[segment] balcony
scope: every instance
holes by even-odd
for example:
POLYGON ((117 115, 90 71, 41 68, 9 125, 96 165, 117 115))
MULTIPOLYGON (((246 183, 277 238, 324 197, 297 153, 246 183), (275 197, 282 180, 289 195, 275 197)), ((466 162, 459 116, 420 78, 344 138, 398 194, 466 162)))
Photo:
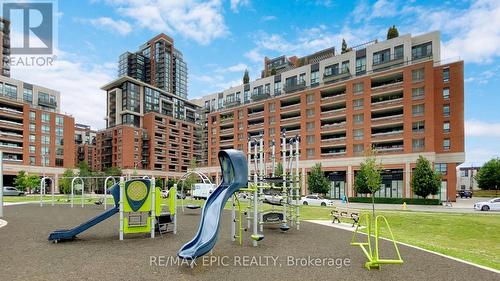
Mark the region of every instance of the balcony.
POLYGON ((326 104, 338 101, 344 101, 346 97, 345 93, 337 95, 333 96, 323 97, 321 99, 322 104, 326 104))
POLYGON ((321 158, 325 159, 338 157, 342 157, 346 155, 346 154, 345 147, 344 149, 328 151, 324 153, 322 148, 321 158))
POLYGON ((393 106, 397 106, 402 105, 403 100, 402 96, 401 98, 390 99, 378 101, 376 102, 372 101, 372 109, 379 108, 384 108, 393 106))
POLYGON ((53 108, 55 108, 57 107, 57 103, 54 99, 40 98, 38 100, 38 105, 41 105, 53 108))
POLYGON ((323 132, 329 131, 327 132, 334 131, 338 131, 344 129, 345 129, 346 121, 340 121, 342 122, 338 122, 326 124, 322 124, 321 127, 321 131, 325 131, 323 132))
POLYGON ((234 128, 228 128, 226 129, 221 129, 220 131, 220 135, 229 135, 234 134, 234 128))
POLYGON ((226 101, 225 106, 225 108, 231 108, 236 107, 240 105, 241 105, 241 101, 239 100, 235 100, 231 101, 226 101))
POLYGON ((281 117, 281 124, 291 124, 300 123, 301 119, 301 118, 300 114, 299 116, 291 117, 281 117))
POLYGON ((289 112, 293 111, 300 110, 300 103, 296 104, 294 104, 283 106, 280 107, 280 111, 283 112, 289 112))
POLYGON ((326 84, 334 83, 340 81, 348 79, 351 77, 351 74, 348 68, 347 69, 341 72, 334 72, 330 74, 324 74, 323 77, 323 82, 326 84))
POLYGON ((221 116, 221 120, 220 123, 222 124, 226 124, 230 123, 235 119, 232 117, 228 117, 222 118, 221 116))
POLYGON ((251 100, 255 102, 267 99, 271 97, 270 92, 261 92, 263 93, 258 93, 254 95, 252 95, 251 100))
POLYGON ((403 54, 399 55, 391 54, 388 58, 379 60, 377 61, 374 60, 372 66, 373 71, 379 71, 384 70, 403 65, 404 63, 404 59, 402 55, 403 54))
POLYGON ((398 115, 393 115, 380 117, 374 118, 371 119, 372 123, 372 125, 381 124, 385 124, 401 122, 403 121, 403 114, 396 114, 398 115))
POLYGON ((334 109, 320 112, 322 117, 337 116, 344 115, 346 112, 346 108, 340 108, 338 109, 334 109))
POLYGON ((396 89, 401 89, 401 88, 403 84, 403 75, 402 71, 397 73, 393 73, 386 75, 372 78, 371 85, 372 94, 386 92, 386 91, 390 91, 396 89))
POLYGON ((375 146, 375 150, 378 152, 385 153, 389 153, 402 152, 404 149, 403 145, 395 145, 393 146, 387 146, 379 147, 375 146))
POLYGON ((346 137, 344 136, 342 137, 337 137, 321 139, 321 146, 325 145, 340 144, 344 144, 346 139, 346 137))
POLYGON ((402 139, 403 137, 403 130, 394 130, 394 131, 379 133, 372 133, 372 139, 382 139, 386 140, 393 139, 402 139))
POLYGON ((284 89, 285 93, 291 93, 299 91, 306 89, 306 85, 305 81, 294 84, 290 84, 290 85, 285 84, 284 89))

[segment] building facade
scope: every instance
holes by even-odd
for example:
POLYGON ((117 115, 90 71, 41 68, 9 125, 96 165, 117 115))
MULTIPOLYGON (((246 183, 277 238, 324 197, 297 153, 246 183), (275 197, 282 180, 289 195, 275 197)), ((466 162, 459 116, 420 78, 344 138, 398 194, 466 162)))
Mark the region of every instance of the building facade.
POLYGON ((14 176, 21 170, 28 172, 40 174, 46 173, 51 175, 62 174, 65 168, 73 168, 75 163, 74 155, 75 151, 74 136, 74 118, 60 113, 60 92, 7 77, 0 76, 0 146, 3 152, 4 170, 6 185, 11 183, 14 176))
POLYGON ((0 75, 8 77, 10 77, 10 23, 7 19, 0 18, 0 59, 1 63, 0 68, 0 75))
POLYGON ((88 167, 94 167, 95 155, 94 149, 95 151, 96 137, 97 131, 91 129, 91 127, 87 125, 77 123, 75 126, 75 166, 84 161, 90 166, 88 167))
MULTIPOLYGON (((207 112, 207 126, 208 166, 201 170, 212 175, 218 175, 217 152, 222 149, 233 148, 246 151, 248 138, 263 134, 265 147, 269 147, 271 140, 280 144, 280 133, 285 130, 288 137, 301 135, 300 152, 300 168, 303 175, 303 194, 307 193, 305 176, 314 164, 320 162, 331 181, 330 196, 338 198, 343 195, 357 196, 354 189, 354 177, 366 153, 373 148, 377 151, 377 159, 383 163, 383 187, 375 196, 406 198, 414 197, 410 184, 413 169, 419 156, 425 156, 442 175, 442 186, 437 198, 455 200, 456 178, 455 168, 464 161, 464 108, 463 62, 442 63, 440 53, 440 32, 432 32, 418 36, 405 35, 382 42, 373 41, 353 48, 342 54, 325 56, 306 64, 288 64, 287 69, 254 81, 196 100, 207 112)), ((280 150, 277 146, 277 158, 280 159, 280 150)))
POLYGON ((187 65, 183 58, 182 53, 174 47, 174 40, 170 37, 162 33, 153 38, 140 47, 138 51, 133 53, 129 52, 122 54, 119 58, 119 63, 118 76, 128 76, 155 87, 183 98, 187 98, 187 81, 188 77, 187 72, 187 65))
POLYGON ((200 127, 196 123, 198 106, 181 97, 170 93, 128 76, 123 76, 102 87, 107 93, 107 129, 98 132, 96 138, 96 169, 101 170, 114 166, 122 169, 145 170, 153 171, 157 176, 180 176, 187 171, 194 159, 199 158, 200 145, 198 136, 200 127))
POLYGON ((470 167, 459 167, 457 171, 457 191, 462 190, 479 190, 479 187, 477 181, 474 177, 479 173, 480 167, 468 166, 470 167))

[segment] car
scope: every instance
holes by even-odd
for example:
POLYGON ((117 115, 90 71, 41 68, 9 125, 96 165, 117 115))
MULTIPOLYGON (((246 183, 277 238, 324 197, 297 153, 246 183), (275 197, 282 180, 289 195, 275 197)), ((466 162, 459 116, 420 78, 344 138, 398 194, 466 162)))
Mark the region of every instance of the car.
POLYGON ((3 195, 6 196, 24 196, 25 194, 25 192, 19 190, 13 187, 8 186, 4 186, 3 189, 3 195))
POLYGON ((264 203, 266 203, 274 205, 282 205, 283 203, 283 197, 279 194, 265 194, 263 199, 264 203))
MULTIPOLYGON (((165 199, 168 198, 169 190, 161 190, 160 195, 161 193, 161 197, 165 199)), ((184 193, 181 194, 179 191, 177 194, 177 199, 184 199, 186 198, 186 194, 184 193)))
POLYGON ((306 196, 301 198, 300 202, 304 205, 308 205, 325 206, 333 206, 333 201, 328 199, 326 199, 318 195, 308 195, 306 196))
POLYGON ((500 198, 495 198, 488 201, 476 202, 474 205, 474 209, 477 210, 484 211, 488 211, 492 210, 500 211, 500 198))
POLYGON ((460 198, 472 198, 472 191, 470 190, 461 190, 458 192, 458 196, 460 196, 460 198))

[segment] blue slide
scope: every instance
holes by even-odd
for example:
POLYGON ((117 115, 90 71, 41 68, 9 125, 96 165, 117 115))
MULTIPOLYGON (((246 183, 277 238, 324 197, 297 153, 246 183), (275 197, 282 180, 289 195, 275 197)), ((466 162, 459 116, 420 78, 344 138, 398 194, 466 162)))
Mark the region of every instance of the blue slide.
POLYGON ((119 182, 109 189, 114 198, 115 204, 114 208, 108 210, 95 217, 84 223, 74 228, 66 230, 57 230, 53 232, 49 235, 48 240, 56 242, 60 241, 71 240, 75 239, 78 234, 86 230, 107 219, 117 213, 119 213, 119 201, 120 193, 119 182))
POLYGON ((220 151, 218 155, 221 167, 223 179, 221 183, 208 198, 204 206, 202 211, 200 224, 196 235, 191 241, 182 246, 177 255, 182 259, 191 260, 204 255, 210 251, 214 246, 217 240, 221 217, 222 212, 227 201, 233 194, 241 188, 247 186, 248 180, 248 170, 246 158, 242 152, 234 149, 220 151))

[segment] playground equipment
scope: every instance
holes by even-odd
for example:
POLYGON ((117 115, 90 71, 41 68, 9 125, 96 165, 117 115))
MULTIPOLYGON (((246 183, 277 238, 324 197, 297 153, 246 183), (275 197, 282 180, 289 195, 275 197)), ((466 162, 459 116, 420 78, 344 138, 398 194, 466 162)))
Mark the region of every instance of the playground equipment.
POLYGON ((362 250, 368 260, 365 264, 365 266, 368 270, 375 269, 380 269, 382 264, 404 264, 398 248, 391 229, 387 220, 384 216, 380 215, 375 217, 374 226, 374 232, 375 246, 372 251, 372 244, 371 240, 372 234, 372 217, 370 214, 366 214, 360 218, 366 223, 367 229, 367 242, 356 242, 355 238, 359 228, 362 224, 360 220, 353 234, 352 239, 350 244, 353 246, 359 246, 362 250), (380 221, 382 221, 386 226, 389 233, 395 249, 398 259, 380 259, 379 254, 379 243, 380 221))
POLYGON ((216 243, 223 209, 226 203, 231 196, 241 188, 246 187, 248 182, 248 169, 246 160, 244 155, 241 151, 231 149, 220 151, 218 155, 222 173, 222 181, 220 184, 207 199, 201 214, 200 223, 197 233, 193 239, 181 247, 177 254, 181 259, 192 260, 209 252, 213 248, 216 243))
POLYGON ((4 152, 0 151, 0 218, 4 217, 3 216, 3 153, 4 152))
MULTIPOLYGON (((184 187, 186 179, 192 175, 196 175, 200 178, 203 183, 203 184, 207 184, 212 185, 212 183, 208 177, 204 174, 200 172, 194 171, 190 171, 186 173, 179 179, 177 186, 178 185, 180 185, 181 189, 181 196, 184 196, 184 187)), ((196 205, 190 204, 191 205, 186 205, 186 208, 191 209, 198 209, 202 207, 200 205, 196 205)), ((181 200, 181 209, 183 213, 184 211, 184 200, 181 200)))
MULTIPOLYGON (((248 192, 252 195, 246 210, 247 229, 252 228, 252 235, 253 245, 257 247, 257 242, 264 238, 263 231, 264 225, 279 223, 282 231, 290 230, 290 226, 295 226, 298 231, 300 227, 300 211, 299 207, 300 193, 300 180, 298 164, 299 160, 299 151, 300 137, 297 136, 287 139, 285 130, 280 137, 281 142, 282 164, 283 170, 281 175, 276 176, 276 144, 271 142, 269 157, 271 161, 271 172, 268 171, 268 166, 265 162, 266 154, 264 150, 263 138, 262 134, 257 138, 249 138, 248 147, 247 158, 250 176, 248 188, 238 190, 241 192, 248 192), (264 189, 280 190, 281 202, 267 202, 283 206, 280 212, 274 205, 271 210, 264 211, 264 189)), ((239 225, 239 233, 243 231, 241 220, 236 218, 235 207, 240 205, 236 196, 233 200, 232 215, 233 219, 231 229, 233 242, 238 237, 241 244, 241 236, 236 234, 237 222, 239 225)), ((241 218, 241 210, 239 208, 240 216, 241 218)))
POLYGON ((166 213, 162 213, 161 207, 160 190, 155 187, 155 179, 134 179, 126 181, 120 176, 120 182, 111 187, 110 191, 114 199, 115 207, 108 210, 84 223, 72 229, 56 230, 49 235, 48 240, 56 243, 59 241, 73 240, 80 233, 107 219, 117 213, 120 213, 120 220, 119 239, 123 240, 124 234, 133 233, 150 233, 152 239, 155 235, 155 231, 161 224, 165 225, 170 223, 174 223, 174 234, 176 230, 176 194, 175 189, 170 195, 170 212, 166 213))
POLYGON ((46 189, 45 186, 46 180, 50 180, 51 192, 51 205, 54 206, 54 202, 55 198, 54 193, 54 187, 55 189, 54 181, 52 178, 44 176, 41 180, 40 183, 40 207, 43 207, 43 197, 44 197, 46 193, 46 189))

